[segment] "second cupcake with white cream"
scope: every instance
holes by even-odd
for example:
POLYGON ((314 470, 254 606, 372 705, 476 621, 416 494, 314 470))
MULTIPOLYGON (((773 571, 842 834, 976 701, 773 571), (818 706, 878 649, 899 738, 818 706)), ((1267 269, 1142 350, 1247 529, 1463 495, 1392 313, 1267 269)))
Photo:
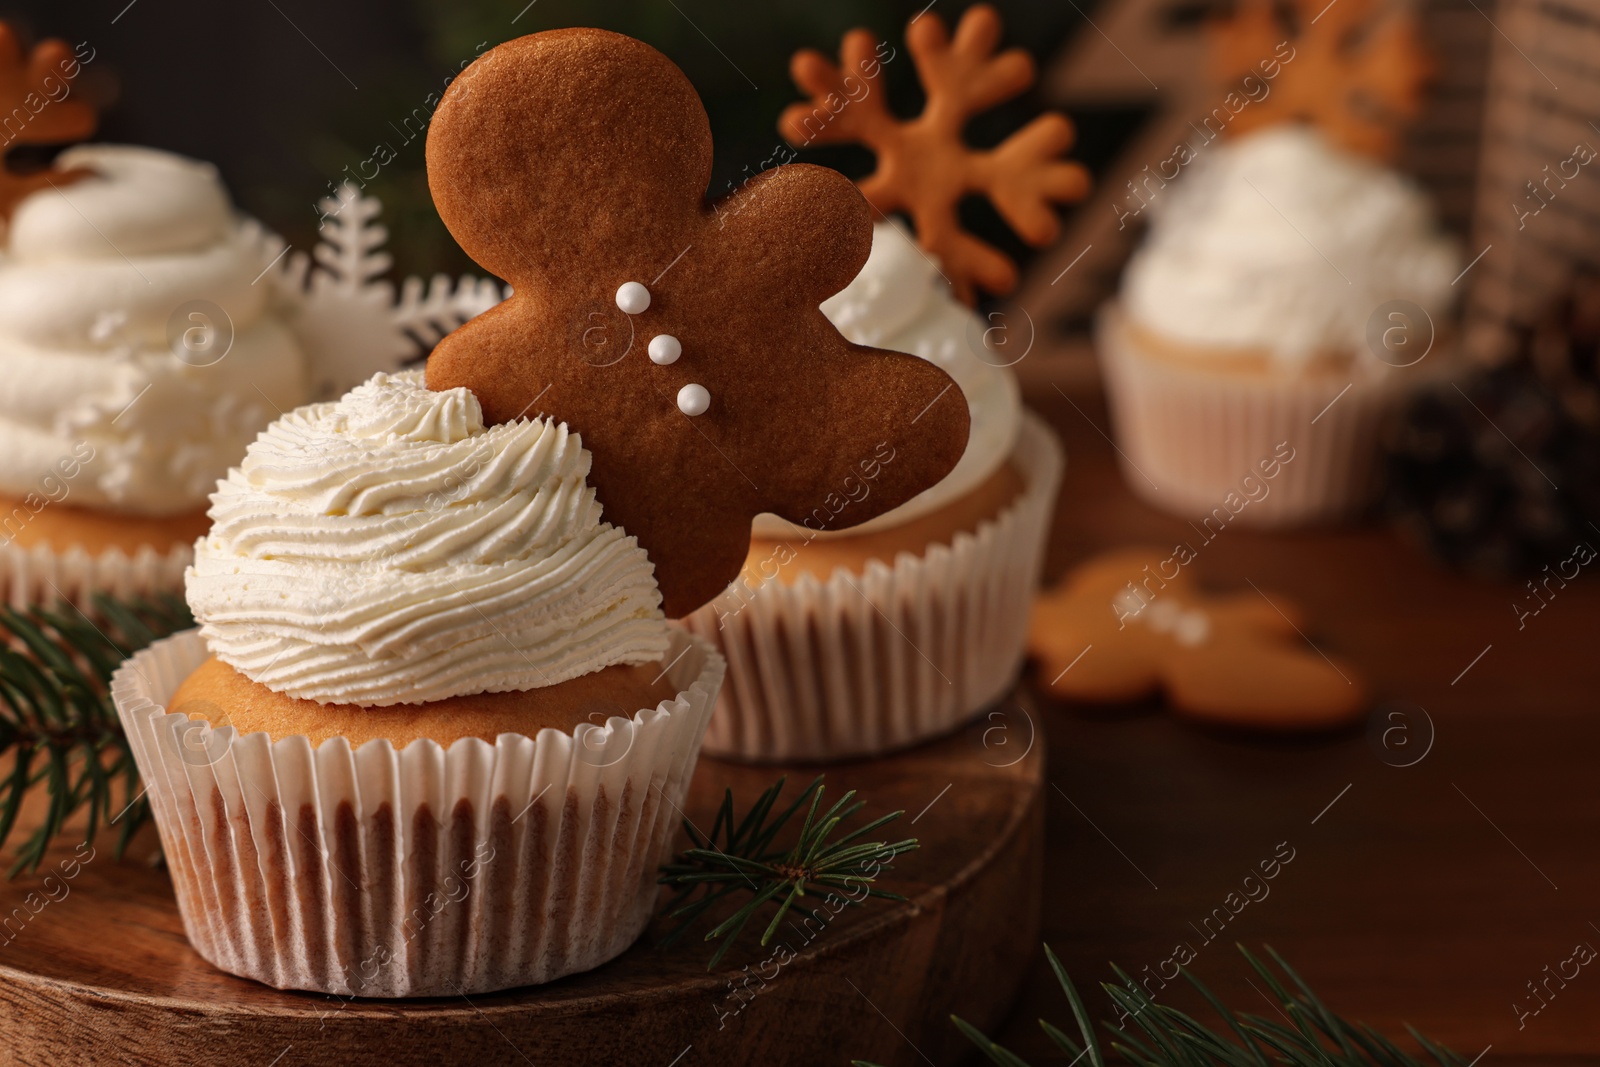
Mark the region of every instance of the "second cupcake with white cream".
POLYGON ((1013 685, 1022 656, 1029 603, 1036 587, 1065 457, 1052 431, 1022 407, 1017 381, 998 353, 984 346, 985 323, 955 298, 934 263, 898 222, 876 224, 871 257, 852 283, 822 308, 847 339, 916 355, 945 369, 966 396, 972 423, 963 457, 948 476, 900 507, 851 529, 833 529, 834 519, 847 520, 852 504, 870 496, 874 471, 896 460, 892 446, 862 457, 855 482, 843 485, 800 525, 768 515, 758 518, 743 575, 722 597, 684 620, 692 631, 717 645, 729 661, 729 675, 704 744, 711 754, 751 760, 819 760, 878 754, 911 745, 957 728, 1013 685))

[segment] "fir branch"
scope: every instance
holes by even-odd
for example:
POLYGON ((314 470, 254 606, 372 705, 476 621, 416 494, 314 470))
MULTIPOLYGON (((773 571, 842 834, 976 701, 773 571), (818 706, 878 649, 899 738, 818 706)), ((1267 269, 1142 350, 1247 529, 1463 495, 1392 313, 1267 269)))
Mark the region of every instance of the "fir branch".
POLYGON ((43 822, 19 845, 10 876, 37 869, 66 822, 80 813, 86 813, 85 841, 92 842, 102 825, 119 824, 118 856, 148 815, 148 804, 140 797, 138 771, 108 692, 111 675, 127 656, 159 638, 193 625, 186 604, 176 596, 120 602, 104 596, 93 599, 94 619, 68 604, 19 611, 0 606, 0 759, 11 756, 11 769, 0 781, 0 847, 10 839, 28 791, 43 782, 47 806, 43 822))
POLYGON ((658 882, 677 889, 662 914, 678 922, 658 943, 665 948, 680 939, 696 922, 730 897, 745 896, 742 904, 705 934, 705 941, 722 940, 708 964, 708 971, 719 964, 750 922, 766 905, 775 903, 776 909, 759 942, 765 947, 790 909, 809 893, 835 894, 851 904, 864 904, 871 897, 902 902, 905 897, 875 887, 874 882, 896 857, 919 847, 916 840, 862 842, 861 838, 903 815, 901 810, 879 817, 831 841, 835 830, 865 807, 850 790, 819 817, 824 790, 820 775, 784 811, 772 814, 787 779, 781 778, 763 793, 743 819, 736 819, 732 789, 727 790, 710 834, 704 839, 686 817, 683 826, 693 845, 662 866, 658 882), (773 840, 803 805, 807 809, 797 840, 788 848, 775 847, 773 840))
MULTIPOLYGON (((1101 1023, 1111 1036, 1110 1051, 1138 1067, 1429 1067, 1470 1067, 1462 1056, 1433 1042, 1408 1025, 1407 1030, 1431 1058, 1426 1062, 1404 1051, 1369 1026, 1351 1023, 1336 1015, 1269 945, 1265 950, 1277 972, 1239 944, 1238 949, 1268 988, 1286 1020, 1236 1013, 1187 970, 1180 971, 1227 1027, 1222 1034, 1174 1007, 1157 1002, 1121 968, 1113 967, 1121 983, 1101 983, 1115 1004, 1129 1015, 1123 1024, 1101 1023)), ((1107 1057, 1079 993, 1049 945, 1044 947, 1050 965, 1068 1001, 1079 1036, 1076 1040, 1043 1019, 1038 1022, 1059 1051, 1074 1061, 1086 1060, 1087 1067, 1106 1067, 1107 1057)), ((991 1062, 1002 1067, 1029 1067, 1026 1061, 995 1042, 962 1018, 952 1015, 952 1022, 991 1062)), ((867 1061, 854 1060, 855 1067, 876 1067, 867 1061)))

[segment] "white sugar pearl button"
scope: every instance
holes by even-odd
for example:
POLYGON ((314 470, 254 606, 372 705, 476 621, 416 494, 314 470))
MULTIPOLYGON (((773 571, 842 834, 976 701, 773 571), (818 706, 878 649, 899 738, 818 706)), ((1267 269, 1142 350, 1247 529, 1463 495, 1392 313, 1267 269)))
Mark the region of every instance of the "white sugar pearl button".
POLYGON ((651 302, 651 296, 647 288, 642 284, 635 281, 629 281, 620 286, 616 294, 616 303, 620 310, 629 315, 637 315, 647 310, 651 302))
POLYGON ((648 346, 648 354, 651 361, 658 365, 670 365, 678 360, 682 351, 682 346, 678 339, 672 335, 662 334, 652 338, 648 346))
POLYGON ((710 404, 710 394, 706 388, 698 384, 690 384, 681 388, 676 396, 679 409, 688 416, 697 416, 706 412, 710 404))

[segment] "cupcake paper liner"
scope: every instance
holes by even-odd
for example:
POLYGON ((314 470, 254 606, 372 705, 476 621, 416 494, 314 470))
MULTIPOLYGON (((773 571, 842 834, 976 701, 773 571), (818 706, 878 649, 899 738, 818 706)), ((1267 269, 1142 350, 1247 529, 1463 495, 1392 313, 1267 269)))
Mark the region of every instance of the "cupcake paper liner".
POLYGON ((19 610, 64 599, 86 608, 94 594, 101 593, 120 598, 163 593, 181 593, 184 587, 184 573, 194 553, 190 545, 177 545, 162 553, 150 546, 141 547, 131 556, 116 548, 94 555, 75 545, 61 551, 44 544, 26 548, 7 543, 0 546, 0 589, 8 605, 19 610))
POLYGON ((672 842, 705 727, 725 670, 722 656, 675 630, 666 675, 680 692, 674 701, 567 733, 501 734, 493 745, 470 737, 448 746, 421 740, 397 750, 385 740, 353 748, 341 738, 314 747, 306 736, 244 735, 169 713, 164 704, 208 654, 197 630, 160 641, 123 664, 113 679, 113 696, 148 791, 188 938, 199 954, 222 970, 278 987, 369 997, 460 995, 534 984, 595 967, 625 950, 645 928, 657 895, 656 870, 672 842))
POLYGON ((1383 367, 1380 374, 1285 376, 1190 369, 1171 359, 1147 355, 1127 332, 1116 309, 1107 309, 1099 319, 1096 345, 1107 390, 1124 478, 1134 493, 1159 508, 1195 520, 1218 515, 1219 522, 1278 527, 1335 521, 1356 515, 1372 503, 1379 487, 1381 438, 1386 423, 1395 416, 1414 386, 1430 379, 1441 360, 1428 369, 1383 367), (1285 442, 1295 452, 1270 479, 1262 477, 1261 461, 1270 461, 1285 442), (1248 501, 1244 481, 1248 475, 1267 489, 1250 488, 1259 498, 1248 501))
POLYGON ((729 674, 704 741, 708 754, 751 761, 821 760, 872 755, 904 747, 954 730, 1009 690, 1022 662, 1031 601, 1037 585, 1065 456, 1057 438, 1043 422, 1027 412, 1011 458, 1026 481, 1023 494, 996 517, 919 556, 903 552, 891 565, 872 560, 861 575, 838 570, 826 582, 804 574, 792 585, 738 581, 717 600, 684 619, 684 625, 726 655, 729 674))

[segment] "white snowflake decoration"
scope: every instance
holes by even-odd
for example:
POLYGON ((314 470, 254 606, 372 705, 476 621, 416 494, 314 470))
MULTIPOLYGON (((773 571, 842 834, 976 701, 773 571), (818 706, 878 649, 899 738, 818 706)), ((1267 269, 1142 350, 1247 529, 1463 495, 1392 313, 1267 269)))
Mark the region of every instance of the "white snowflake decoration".
POLYGON ((427 283, 412 275, 398 289, 383 277, 393 260, 383 249, 389 233, 377 220, 382 204, 349 182, 319 204, 323 212, 321 239, 310 256, 299 250, 286 255, 281 237, 262 231, 263 261, 268 262, 277 313, 299 340, 307 359, 314 400, 334 399, 380 371, 392 371, 425 353, 451 330, 499 303, 508 293, 493 279, 437 274, 427 283))

